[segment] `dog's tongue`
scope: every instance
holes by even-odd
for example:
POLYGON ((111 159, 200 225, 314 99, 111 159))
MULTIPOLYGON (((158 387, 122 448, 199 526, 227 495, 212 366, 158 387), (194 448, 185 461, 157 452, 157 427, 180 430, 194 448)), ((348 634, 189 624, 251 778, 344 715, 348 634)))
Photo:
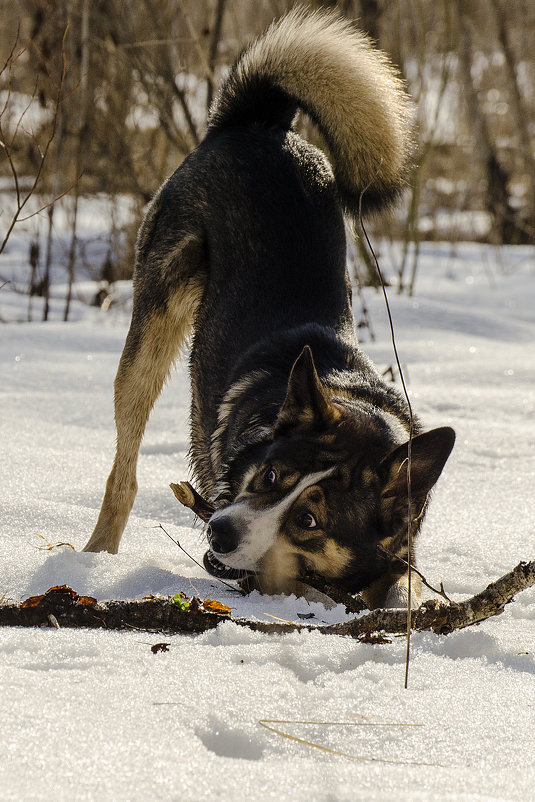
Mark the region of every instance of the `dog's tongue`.
POLYGON ((241 569, 238 569, 226 566, 217 559, 211 550, 207 550, 204 555, 203 560, 204 567, 212 576, 223 579, 229 579, 242 580, 249 576, 253 576, 254 572, 241 569))

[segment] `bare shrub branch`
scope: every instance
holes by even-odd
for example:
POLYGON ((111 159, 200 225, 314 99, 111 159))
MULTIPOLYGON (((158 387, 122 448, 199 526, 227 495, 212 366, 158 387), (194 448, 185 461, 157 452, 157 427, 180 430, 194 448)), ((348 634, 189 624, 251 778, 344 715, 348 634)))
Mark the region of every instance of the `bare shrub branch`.
POLYGON ((55 199, 46 204, 39 210, 22 218, 22 213, 29 201, 36 191, 41 180, 49 152, 56 135, 60 108, 65 100, 64 89, 67 66, 65 47, 65 42, 69 26, 66 25, 61 42, 61 66, 59 78, 55 79, 50 70, 47 61, 37 46, 31 39, 27 39, 27 44, 17 51, 18 35, 9 55, 0 71, 0 76, 7 71, 8 75, 6 100, 0 112, 0 145, 5 152, 12 178, 16 199, 16 207, 0 243, 0 255, 4 250, 16 223, 29 219, 52 204, 55 199), (13 131, 9 138, 4 134, 3 125, 13 99, 11 88, 13 71, 19 58, 30 48, 36 53, 50 82, 55 89, 52 104, 52 118, 46 132, 43 146, 31 131, 23 127, 24 118, 35 100, 37 92, 37 82, 26 106, 19 115, 13 131), (19 172, 15 153, 17 145, 17 139, 21 131, 36 147, 39 157, 37 169, 29 187, 25 192, 21 191, 19 172))

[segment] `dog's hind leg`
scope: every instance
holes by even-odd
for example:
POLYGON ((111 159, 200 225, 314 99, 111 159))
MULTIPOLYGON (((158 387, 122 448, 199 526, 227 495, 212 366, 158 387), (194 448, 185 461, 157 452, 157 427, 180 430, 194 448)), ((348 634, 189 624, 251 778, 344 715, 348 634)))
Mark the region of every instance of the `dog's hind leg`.
POLYGON ((136 469, 139 449, 149 415, 182 345, 190 333, 205 284, 203 266, 201 262, 202 244, 194 235, 187 235, 165 256, 153 249, 136 270, 134 304, 131 324, 119 365, 114 386, 115 419, 117 432, 117 445, 114 463, 107 482, 105 494, 96 526, 84 550, 116 552, 137 492, 136 469))

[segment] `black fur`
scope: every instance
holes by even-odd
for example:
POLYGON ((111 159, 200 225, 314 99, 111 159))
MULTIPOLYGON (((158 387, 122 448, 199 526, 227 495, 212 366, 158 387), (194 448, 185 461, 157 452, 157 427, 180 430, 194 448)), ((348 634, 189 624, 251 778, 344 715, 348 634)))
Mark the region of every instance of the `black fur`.
MULTIPOLYGON (((356 215, 363 176, 371 181, 364 195, 368 210, 389 203, 403 185, 407 150, 404 94, 380 58, 336 16, 295 12, 273 27, 231 72, 214 107, 205 139, 162 187, 151 206, 138 236, 132 321, 115 382, 117 452, 97 525, 85 550, 116 550, 136 493, 135 464, 145 424, 173 360, 191 330, 191 462, 200 492, 218 508, 212 519, 207 567, 215 573, 233 573, 235 568, 257 572, 262 588, 289 590, 305 568, 320 569, 352 591, 369 590, 369 604, 388 602, 391 588, 405 571, 397 558, 407 556, 407 443, 411 417, 404 396, 383 380, 358 345, 351 308, 351 288, 347 271, 344 213, 356 215), (323 81, 301 32, 322 34, 322 64, 331 66, 348 98, 354 86, 369 94, 365 113, 356 103, 352 112, 366 115, 372 106, 387 154, 379 152, 368 117, 348 121, 324 84, 315 94, 297 70, 302 63, 316 80, 323 81), (325 156, 291 129, 297 108, 308 111, 332 147, 334 172, 325 156), (369 68, 385 88, 386 123, 380 119, 381 102, 369 95, 373 80, 361 80, 357 65, 369 68), (262 548, 261 509, 272 511, 267 547, 262 548), (301 42, 297 58, 291 48, 290 33, 301 42), (289 76, 301 100, 282 86, 289 76), (256 554, 247 566, 244 543, 256 554), (276 564, 282 581, 272 582, 276 564), (276 474, 273 486, 262 483, 276 474), (355 164, 359 153, 365 165, 355 164)), ((453 431, 445 428, 423 435, 416 419, 413 430, 414 535, 420 526, 429 493, 453 446, 453 431)))

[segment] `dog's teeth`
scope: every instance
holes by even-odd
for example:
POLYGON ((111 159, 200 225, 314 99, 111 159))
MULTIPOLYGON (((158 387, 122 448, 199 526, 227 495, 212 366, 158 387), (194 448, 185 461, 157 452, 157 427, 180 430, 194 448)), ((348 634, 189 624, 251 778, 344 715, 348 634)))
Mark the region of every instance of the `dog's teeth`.
POLYGON ((206 569, 211 575, 219 578, 228 579, 241 580, 248 576, 253 576, 254 572, 241 569, 236 569, 226 566, 216 558, 212 551, 208 549, 205 553, 203 562, 206 569))

